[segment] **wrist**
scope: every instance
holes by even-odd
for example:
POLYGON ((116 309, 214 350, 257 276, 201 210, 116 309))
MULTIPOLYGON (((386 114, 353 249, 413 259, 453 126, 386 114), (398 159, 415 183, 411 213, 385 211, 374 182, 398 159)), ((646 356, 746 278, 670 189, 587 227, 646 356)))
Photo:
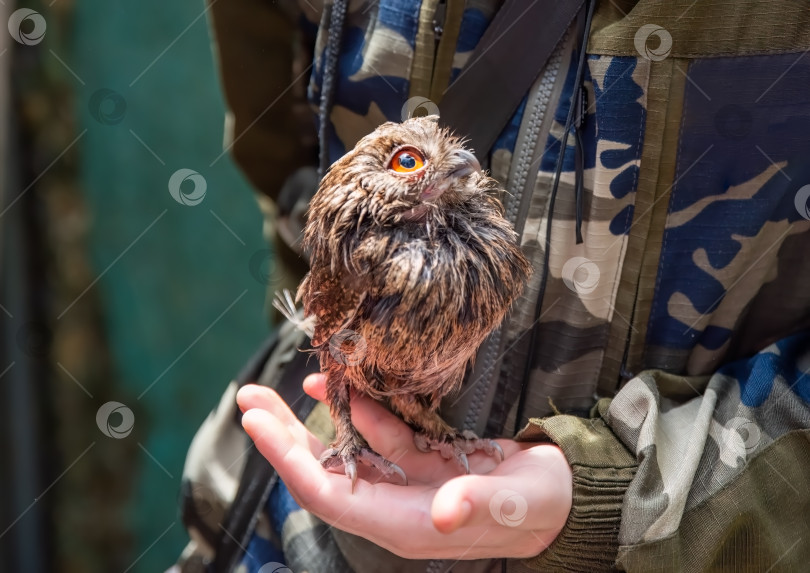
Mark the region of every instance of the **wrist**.
POLYGON ((520 435, 521 439, 552 441, 558 445, 566 460, 571 473, 571 502, 569 514, 563 526, 545 551, 525 562, 532 569, 546 570, 558 568, 561 562, 572 571, 595 571, 612 570, 618 550, 618 537, 624 495, 634 476, 637 466, 635 458, 620 443, 601 419, 584 419, 573 416, 559 415, 544 419, 533 419, 520 435))

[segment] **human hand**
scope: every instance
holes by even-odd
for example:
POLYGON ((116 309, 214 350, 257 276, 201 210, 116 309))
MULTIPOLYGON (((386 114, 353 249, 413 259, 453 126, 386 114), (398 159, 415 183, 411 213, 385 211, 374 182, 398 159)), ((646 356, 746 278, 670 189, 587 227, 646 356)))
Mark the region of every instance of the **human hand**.
MULTIPOLYGON (((498 440, 506 458, 500 463, 480 452, 469 456, 471 475, 459 475, 458 467, 435 452, 422 453, 414 446, 412 429, 380 404, 364 396, 352 397, 352 421, 375 451, 401 466, 410 479, 407 486, 373 482, 378 476, 367 468, 357 468, 360 477, 352 494, 350 482, 343 473, 332 473, 322 468, 318 457, 327 448, 302 425, 276 392, 265 387, 250 385, 239 390, 237 402, 244 413, 242 423, 260 451, 274 467, 299 505, 333 526, 365 538, 403 557, 414 559, 471 559, 493 557, 530 557, 538 554, 554 540, 566 522, 572 504, 572 478, 569 466, 562 452, 555 445, 518 443, 512 440, 498 440)), ((325 376, 318 374, 305 378, 304 390, 322 402, 325 398, 325 376)))

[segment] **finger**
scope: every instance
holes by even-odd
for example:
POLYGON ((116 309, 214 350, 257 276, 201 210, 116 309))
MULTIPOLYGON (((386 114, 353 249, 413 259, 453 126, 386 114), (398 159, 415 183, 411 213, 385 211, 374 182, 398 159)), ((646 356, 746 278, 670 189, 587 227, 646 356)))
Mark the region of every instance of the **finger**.
POLYGON ((472 475, 463 476, 450 480, 443 486, 439 490, 434 498, 431 509, 431 515, 434 525, 438 531, 447 534, 453 533, 465 525, 470 524, 473 513, 476 509, 472 503, 480 503, 479 496, 475 491, 476 487, 489 489, 488 482, 480 476, 472 475))
POLYGON ((253 409, 260 409, 269 411, 275 415, 284 425, 291 425, 298 421, 295 415, 284 401, 275 390, 264 386, 250 384, 241 388, 238 392, 236 397, 237 403, 244 412, 253 409))
POLYGON ((303 382, 303 387, 305 392, 312 397, 322 402, 326 402, 326 391, 325 387, 327 378, 326 374, 317 373, 315 374, 311 374, 306 377, 303 382))
POLYGON ((267 387, 256 385, 246 385, 238 391, 236 399, 240 409, 244 412, 254 409, 264 410, 272 414, 288 427, 294 436, 300 443, 305 444, 315 455, 319 455, 325 448, 324 444, 306 428, 279 395, 274 390, 267 387))
MULTIPOLYGON (((346 475, 327 472, 321 465, 292 435, 287 427, 276 417, 263 409, 251 409, 244 413, 242 421, 244 428, 254 440, 259 450, 273 466, 292 494, 304 508, 331 524, 349 532, 395 542, 396 538, 403 530, 403 523, 409 524, 412 529, 419 529, 421 518, 427 510, 433 490, 424 486, 406 487, 384 483, 370 484, 360 481, 352 494, 346 475), (397 515, 398 520, 392 520, 390 515, 397 515)), ((421 535, 427 533, 422 526, 421 535)))
POLYGON ((450 480, 440 488, 432 504, 431 515, 437 529, 445 533, 455 531, 463 527, 484 526, 538 530, 561 528, 565 522, 571 507, 571 478, 570 469, 564 456, 555 446, 541 445, 517 454, 490 474, 481 476, 471 475, 450 480))
POLYGON ((255 408, 246 411, 242 418, 242 425, 255 444, 259 451, 277 471, 280 477, 296 499, 304 506, 314 508, 320 513, 336 511, 340 508, 331 504, 340 502, 341 495, 331 495, 330 476, 334 475, 327 472, 309 449, 292 435, 289 427, 273 414, 263 409, 255 408))

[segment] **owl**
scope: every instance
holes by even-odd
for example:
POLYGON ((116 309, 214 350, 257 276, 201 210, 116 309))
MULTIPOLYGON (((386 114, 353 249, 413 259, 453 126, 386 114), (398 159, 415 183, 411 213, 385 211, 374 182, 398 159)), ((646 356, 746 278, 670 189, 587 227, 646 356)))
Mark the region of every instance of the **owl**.
MULTIPOLYGON (((407 480, 403 470, 371 449, 351 422, 350 391, 367 395, 382 403, 414 429, 414 445, 423 452, 437 451, 469 474, 467 455, 479 449, 502 460, 504 455, 497 443, 450 427, 437 412, 442 398, 460 388, 468 364, 487 335, 499 325, 512 302, 520 295, 531 268, 517 244, 515 233, 502 213, 499 184, 483 172, 474 154, 432 116, 381 125, 329 168, 311 202, 304 231, 303 247, 310 257, 310 270, 298 288, 296 300, 302 302, 314 350, 327 377, 326 394, 337 437, 320 459, 326 469, 342 467, 355 488, 358 462, 374 467, 384 475, 407 480)), ((286 309, 293 303, 288 293, 286 309)))

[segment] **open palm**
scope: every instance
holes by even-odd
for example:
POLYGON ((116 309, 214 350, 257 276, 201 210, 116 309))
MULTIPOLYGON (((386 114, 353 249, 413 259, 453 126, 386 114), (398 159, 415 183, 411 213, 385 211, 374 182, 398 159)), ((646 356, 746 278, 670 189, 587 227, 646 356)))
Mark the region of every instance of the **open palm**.
MULTIPOLYGON (((382 482, 374 470, 358 468, 360 478, 352 494, 350 481, 344 474, 325 471, 318 460, 326 446, 304 427, 278 395, 272 389, 251 385, 240 389, 237 400, 244 414, 242 424, 261 452, 275 468, 293 496, 301 506, 333 526, 365 538, 401 556, 408 558, 472 559, 490 557, 529 557, 538 554, 552 542, 564 525, 571 507, 572 491, 571 471, 561 451, 554 445, 518 443, 512 440, 498 440, 506 457, 501 463, 480 452, 469 456, 471 475, 462 475, 457 465, 444 459, 436 452, 422 453, 413 445, 413 431, 381 405, 361 395, 352 400, 352 421, 375 451, 402 467, 408 477, 409 486, 382 482)), ((317 399, 324 401, 324 375, 311 375, 303 382, 306 392, 317 399)))

